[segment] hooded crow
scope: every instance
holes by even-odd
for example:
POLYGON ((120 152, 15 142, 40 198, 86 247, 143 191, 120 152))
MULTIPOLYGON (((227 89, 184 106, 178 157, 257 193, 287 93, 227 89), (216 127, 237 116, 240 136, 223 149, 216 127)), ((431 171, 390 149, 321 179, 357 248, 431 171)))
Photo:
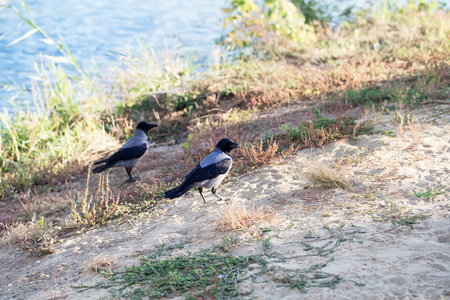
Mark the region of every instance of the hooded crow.
POLYGON ((134 136, 129 139, 122 147, 119 151, 104 159, 94 162, 94 165, 103 164, 102 166, 97 167, 92 170, 95 173, 99 173, 110 168, 124 166, 129 178, 128 182, 133 182, 136 180, 132 177, 131 172, 132 168, 138 163, 146 152, 148 148, 148 139, 147 134, 150 129, 158 126, 158 125, 145 122, 140 122, 137 126, 134 136))
POLYGON ((217 187, 219 186, 229 172, 231 168, 233 160, 232 159, 229 152, 233 149, 240 146, 236 143, 231 141, 230 139, 224 138, 219 141, 212 153, 211 153, 196 166, 185 178, 184 183, 173 189, 165 192, 165 197, 172 199, 180 197, 192 188, 198 188, 204 202, 206 202, 202 192, 204 188, 211 188, 211 192, 220 199, 223 200, 220 196, 216 194, 217 187))

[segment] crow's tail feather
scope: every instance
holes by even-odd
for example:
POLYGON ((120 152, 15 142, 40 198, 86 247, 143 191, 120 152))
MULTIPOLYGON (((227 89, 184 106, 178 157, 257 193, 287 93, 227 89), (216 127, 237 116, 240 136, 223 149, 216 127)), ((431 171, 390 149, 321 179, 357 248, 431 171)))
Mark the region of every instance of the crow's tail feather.
POLYGON ((165 198, 173 199, 176 198, 180 197, 188 191, 194 186, 193 184, 189 184, 185 185, 186 184, 181 184, 181 185, 175 188, 165 192, 165 198))
POLYGON ((176 193, 176 188, 165 192, 164 195, 165 198, 173 199, 178 197, 176 193))
POLYGON ((100 166, 93 169, 92 170, 93 173, 99 173, 109 168, 109 165, 107 164, 100 166))
POLYGON ((92 164, 95 165, 100 164, 108 161, 106 160, 108 159, 104 159, 96 161, 92 164))

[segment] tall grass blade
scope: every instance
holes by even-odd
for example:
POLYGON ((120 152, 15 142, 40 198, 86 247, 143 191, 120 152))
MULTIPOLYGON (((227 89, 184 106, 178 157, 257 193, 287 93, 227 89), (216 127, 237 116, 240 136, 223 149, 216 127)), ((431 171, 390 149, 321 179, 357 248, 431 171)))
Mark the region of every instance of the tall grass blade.
POLYGON ((38 32, 38 29, 34 28, 36 29, 33 29, 29 31, 17 39, 7 45, 6 47, 9 47, 27 38, 31 36, 37 32, 38 32))

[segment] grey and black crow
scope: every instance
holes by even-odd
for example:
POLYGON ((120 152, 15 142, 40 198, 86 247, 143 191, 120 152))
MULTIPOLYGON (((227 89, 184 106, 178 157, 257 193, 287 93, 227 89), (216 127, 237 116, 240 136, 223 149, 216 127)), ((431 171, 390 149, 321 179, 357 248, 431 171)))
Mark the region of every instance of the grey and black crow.
POLYGON ((176 188, 165 192, 165 197, 172 199, 180 197, 192 188, 198 188, 204 203, 206 202, 202 192, 204 188, 211 188, 211 192, 220 199, 223 200, 220 196, 216 194, 217 187, 219 186, 229 172, 231 168, 233 160, 232 159, 229 152, 233 149, 240 146, 236 143, 231 141, 230 139, 224 138, 219 141, 212 153, 211 153, 196 166, 185 178, 184 182, 176 188))
POLYGON ((135 165, 139 162, 148 149, 148 139, 147 134, 150 129, 158 126, 158 125, 145 122, 140 122, 137 126, 134 136, 127 140, 125 144, 117 152, 106 158, 98 161, 94 162, 94 165, 105 163, 101 166, 97 167, 92 170, 95 173, 99 173, 110 168, 124 166, 129 177, 128 182, 133 182, 136 180, 131 176, 131 171, 135 165))

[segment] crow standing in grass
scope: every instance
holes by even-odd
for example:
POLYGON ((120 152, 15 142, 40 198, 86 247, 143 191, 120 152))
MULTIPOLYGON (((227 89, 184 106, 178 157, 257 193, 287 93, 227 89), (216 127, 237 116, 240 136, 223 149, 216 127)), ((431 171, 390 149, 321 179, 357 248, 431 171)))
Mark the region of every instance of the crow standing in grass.
POLYGON ((239 145, 226 138, 219 141, 214 150, 187 175, 183 183, 174 189, 165 192, 165 197, 172 199, 180 197, 192 188, 198 188, 204 202, 206 202, 202 192, 204 188, 211 188, 211 192, 220 199, 223 200, 220 196, 216 194, 217 187, 219 186, 229 172, 231 168, 233 160, 232 159, 229 152, 233 149, 239 147, 239 145))
POLYGON ((148 139, 147 135, 148 131, 152 128, 157 127, 157 125, 146 122, 140 122, 137 126, 134 136, 132 137, 124 144, 120 150, 107 158, 94 162, 94 165, 103 164, 102 166, 97 167, 92 170, 95 173, 99 173, 110 168, 124 166, 129 177, 129 179, 127 182, 132 182, 137 181, 131 176, 131 171, 135 165, 139 162, 148 149, 148 139))

